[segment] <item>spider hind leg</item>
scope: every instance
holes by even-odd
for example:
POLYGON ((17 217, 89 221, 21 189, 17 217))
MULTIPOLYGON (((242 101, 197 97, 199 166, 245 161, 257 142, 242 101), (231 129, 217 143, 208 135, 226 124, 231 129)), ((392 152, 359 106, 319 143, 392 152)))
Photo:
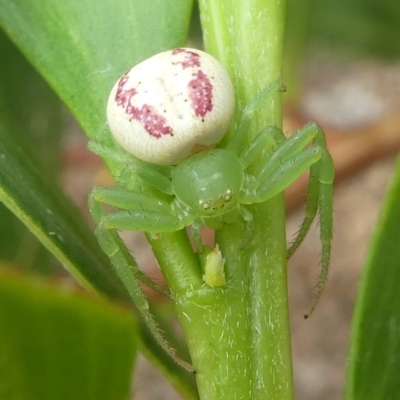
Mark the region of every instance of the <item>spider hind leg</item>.
POLYGON ((247 195, 250 202, 252 196, 256 198, 256 202, 263 202, 280 193, 305 172, 310 169, 310 179, 306 207, 306 215, 297 235, 288 250, 288 258, 292 255, 302 242, 318 212, 320 220, 320 237, 322 246, 321 265, 321 271, 318 281, 314 298, 305 313, 305 318, 309 317, 314 309, 322 293, 326 283, 330 261, 331 243, 333 232, 332 226, 334 165, 327 148, 324 132, 319 126, 313 123, 309 123, 277 146, 275 150, 264 162, 255 173, 256 181, 260 183, 253 194, 250 190, 247 195))
POLYGON ((327 281, 331 255, 331 243, 333 235, 333 194, 334 166, 333 161, 328 151, 324 132, 317 124, 309 124, 304 128, 311 128, 315 135, 312 141, 312 146, 317 146, 321 151, 321 156, 320 160, 310 166, 309 186, 308 187, 304 219, 296 236, 288 249, 287 255, 289 259, 301 244, 310 228, 318 212, 319 214, 320 239, 322 247, 321 258, 321 270, 315 290, 315 294, 303 317, 307 318, 312 314, 321 296, 327 281))

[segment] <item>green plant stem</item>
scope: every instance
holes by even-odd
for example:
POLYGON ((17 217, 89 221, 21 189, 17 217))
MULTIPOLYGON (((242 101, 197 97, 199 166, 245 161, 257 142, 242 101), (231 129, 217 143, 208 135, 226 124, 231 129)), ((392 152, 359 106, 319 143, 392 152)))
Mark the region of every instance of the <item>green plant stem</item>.
MULTIPOLYGON (((284 199, 282 193, 268 202, 249 207, 255 222, 249 239, 248 228, 242 220, 216 231, 216 240, 226 261, 225 270, 227 286, 219 288, 210 288, 202 281, 198 263, 183 232, 151 239, 152 245, 165 276, 174 295, 177 312, 183 327, 195 369, 200 398, 208 400, 233 399, 263 400, 267 399, 288 400, 293 398, 290 334, 287 299, 287 274, 284 199)), ((285 1, 273 0, 199 0, 206 50, 217 57, 227 68, 234 83, 237 107, 233 129, 243 108, 274 80, 281 78, 285 1)), ((281 96, 277 92, 256 114, 249 133, 249 139, 267 125, 281 126, 282 118, 281 96)))
MULTIPOLYGON (((197 381, 201 399, 274 399, 281 400, 293 398, 291 357, 287 301, 285 219, 283 196, 279 195, 266 203, 250 207, 256 221, 251 241, 245 242, 246 226, 241 221, 216 232, 216 239, 226 260, 227 288, 211 288, 199 284, 198 279, 194 279, 191 285, 175 286, 176 306, 188 343, 193 362, 197 372, 197 381)), ((285 6, 285 1, 237 0, 201 0, 200 5, 206 50, 220 59, 229 71, 234 83, 237 100, 236 121, 244 105, 256 97, 259 92, 274 80, 281 77, 282 50, 285 6)), ((249 133, 252 137, 263 127, 270 125, 281 126, 281 97, 276 93, 257 115, 249 133)), ((174 274, 169 273, 173 286, 174 274)))
MULTIPOLYGON (((251 208, 256 222, 253 246, 245 249, 241 252, 237 245, 243 240, 243 229, 233 230, 227 228, 216 233, 221 250, 225 257, 228 276, 242 277, 236 282, 237 290, 244 285, 243 296, 238 299, 229 299, 233 312, 230 323, 234 327, 236 310, 241 306, 243 318, 247 320, 246 328, 235 334, 248 345, 244 347, 237 341, 233 346, 247 353, 240 372, 246 374, 248 381, 246 389, 241 392, 231 390, 235 395, 228 398, 269 399, 293 399, 290 339, 287 305, 285 218, 283 199, 281 195, 266 203, 251 208)), ((276 0, 222 1, 202 0, 200 3, 206 50, 221 60, 229 70, 234 83, 239 113, 258 93, 272 81, 281 77, 283 38, 285 14, 285 1, 276 0)), ((255 120, 250 135, 254 136, 266 125, 281 125, 281 98, 279 94, 271 98, 271 102, 264 107, 255 120)), ((239 363, 235 358, 220 361, 230 364, 239 363)), ((203 387, 209 385, 205 380, 203 387)))

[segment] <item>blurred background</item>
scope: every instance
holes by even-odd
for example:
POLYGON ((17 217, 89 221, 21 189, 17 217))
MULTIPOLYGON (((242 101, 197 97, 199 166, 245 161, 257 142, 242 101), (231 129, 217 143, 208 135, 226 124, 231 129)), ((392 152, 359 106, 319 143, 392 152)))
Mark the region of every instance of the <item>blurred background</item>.
MULTIPOLYGON (((366 249, 373 230, 400 145, 400 2, 396 0, 289 0, 284 65, 284 81, 288 89, 285 95, 284 132, 290 134, 311 119, 324 127, 337 170, 335 185, 334 227, 335 231, 331 271, 327 287, 318 307, 309 320, 303 320, 303 313, 310 301, 319 271, 320 246, 317 229, 313 228, 304 243, 289 263, 289 284, 296 393, 297 400, 341 399, 344 385, 347 351, 353 306, 366 249)), ((87 195, 94 185, 112 185, 111 179, 99 159, 86 149, 86 138, 72 117, 50 89, 2 33, 0 33, 0 86, 2 93, 0 103, 20 125, 32 152, 36 152, 49 179, 59 181, 87 218, 87 195)), ((52 257, 11 213, 0 204, 0 263, 31 272, 69 279, 52 257)), ((180 399, 173 390, 145 360, 140 360, 133 399, 180 399)), ((286 192, 288 216, 288 241, 302 222, 307 181, 305 175, 286 192)), ((128 232, 124 238, 147 273, 158 280, 162 279, 143 235, 128 232)), ((189 46, 202 46, 198 13, 195 9, 189 46)), ((172 313, 171 306, 155 296, 165 314, 172 313)))

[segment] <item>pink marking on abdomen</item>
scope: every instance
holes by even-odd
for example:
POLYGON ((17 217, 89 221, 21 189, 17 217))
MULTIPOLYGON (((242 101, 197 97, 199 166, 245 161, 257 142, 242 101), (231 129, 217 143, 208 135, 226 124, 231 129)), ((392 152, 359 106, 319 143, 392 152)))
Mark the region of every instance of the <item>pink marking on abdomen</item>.
POLYGON ((212 89, 213 87, 207 75, 200 70, 194 75, 194 79, 191 80, 188 85, 189 96, 191 100, 196 116, 204 117, 207 113, 212 111, 213 107, 212 102, 212 89))
POLYGON ((135 119, 141 122, 147 132, 152 136, 159 138, 163 136, 168 134, 173 136, 173 132, 171 127, 166 124, 166 120, 163 116, 159 114, 155 108, 150 105, 144 104, 140 109, 135 107, 130 106, 132 110, 129 114, 135 119))
POLYGON ((180 61, 175 64, 181 64, 183 68, 184 69, 185 69, 189 67, 199 67, 200 65, 200 58, 199 54, 194 52, 190 51, 181 48, 177 48, 172 51, 172 55, 178 54, 182 53, 186 55, 184 61, 180 61))
POLYGON ((164 135, 169 135, 173 136, 172 128, 166 123, 166 119, 158 113, 155 107, 145 104, 140 108, 132 106, 131 101, 132 97, 138 93, 136 89, 132 88, 125 90, 124 87, 128 80, 129 79, 126 72, 119 80, 115 98, 116 104, 125 108, 125 112, 135 120, 141 122, 145 130, 152 136, 156 138, 160 138, 164 135))
POLYGON ((137 93, 135 89, 133 88, 126 90, 123 88, 129 79, 126 72, 120 79, 118 83, 117 92, 116 90, 115 100, 117 104, 118 105, 126 107, 129 105, 130 101, 131 98, 137 93))

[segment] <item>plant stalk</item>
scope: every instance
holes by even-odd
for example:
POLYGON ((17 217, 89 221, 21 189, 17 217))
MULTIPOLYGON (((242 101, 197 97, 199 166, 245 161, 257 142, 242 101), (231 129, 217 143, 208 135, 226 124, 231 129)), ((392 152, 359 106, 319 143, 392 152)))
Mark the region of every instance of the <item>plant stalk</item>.
MULTIPOLYGON (((197 381, 201 399, 248 399, 254 400, 269 399, 284 400, 293 398, 291 352, 287 297, 287 272, 284 200, 281 194, 267 202, 250 207, 255 223, 249 243, 244 242, 247 226, 240 221, 216 232, 216 238, 226 262, 225 271, 228 284, 226 288, 209 288, 204 286, 177 296, 177 310, 186 335, 193 362, 197 372, 197 381)), ((239 120, 242 109, 274 80, 281 78, 283 38, 285 14, 285 1, 277 0, 199 0, 206 51, 217 57, 227 67, 235 87, 237 109, 234 124, 239 120)), ((252 124, 249 138, 253 137, 266 125, 282 126, 282 109, 281 96, 277 92, 258 112, 252 124)))
MULTIPOLYGON (((266 202, 249 207, 255 222, 250 232, 246 223, 239 221, 216 231, 216 240, 225 259, 226 286, 218 288, 207 287, 201 279, 201 274, 188 250, 185 257, 178 250, 175 255, 159 261, 171 289, 174 294, 177 312, 183 328, 195 369, 200 398, 206 400, 236 399, 255 400, 292 400, 293 396, 290 331, 288 314, 285 215, 283 193, 266 202)), ((199 0, 205 48, 225 65, 234 83, 237 107, 231 129, 238 123, 243 108, 274 80, 281 79, 283 40, 286 0, 199 0)), ((249 132, 249 140, 266 126, 273 125, 282 126, 282 108, 281 93, 275 93, 256 113, 249 132)), ((158 244, 153 239, 153 248, 157 256, 168 253, 162 239, 158 244)), ((170 241, 169 250, 174 247, 170 241)))

